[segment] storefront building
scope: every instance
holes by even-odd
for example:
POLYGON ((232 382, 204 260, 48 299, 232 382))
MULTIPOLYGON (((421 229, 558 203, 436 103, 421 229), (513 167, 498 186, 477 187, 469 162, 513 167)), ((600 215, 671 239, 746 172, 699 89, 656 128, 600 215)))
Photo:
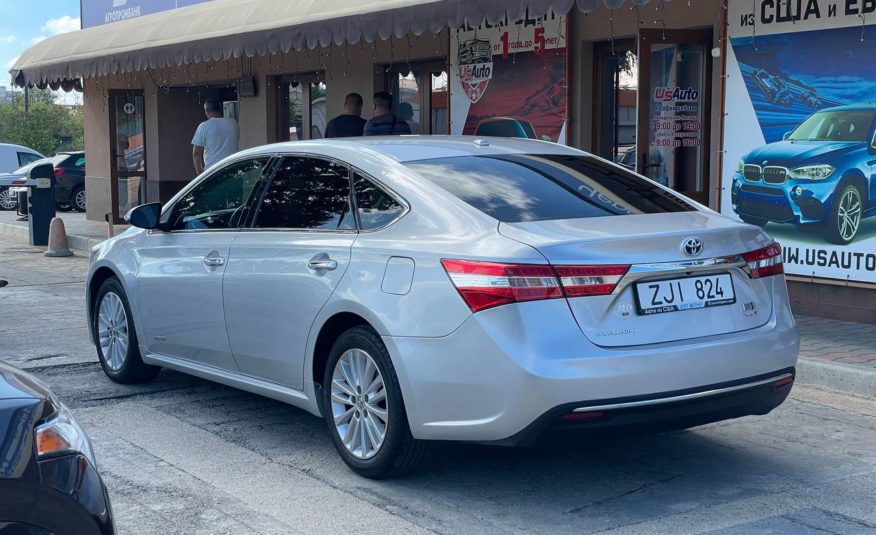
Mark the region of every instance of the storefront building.
POLYGON ((876 141, 871 110, 859 104, 876 100, 876 77, 867 58, 868 2, 744 0, 537 0, 521 1, 381 0, 370 3, 368 13, 342 0, 306 4, 252 0, 193 0, 150 3, 150 12, 130 0, 118 14, 107 0, 83 0, 83 20, 91 27, 37 44, 22 56, 11 72, 19 84, 83 84, 86 122, 88 219, 117 219, 137 203, 166 200, 194 177, 190 138, 203 116, 202 101, 214 96, 239 123, 241 148, 275 142, 323 137, 327 120, 341 113, 345 94, 356 91, 365 97, 364 117, 370 116, 372 93, 386 89, 394 95, 396 110, 417 133, 518 136, 566 143, 627 166, 718 211, 762 226, 784 245, 792 299, 798 312, 876 323, 876 218, 866 219, 876 205, 876 141), (804 133, 794 130, 816 112, 849 104, 860 105, 815 118, 804 133), (856 198, 862 216, 853 221, 856 198))

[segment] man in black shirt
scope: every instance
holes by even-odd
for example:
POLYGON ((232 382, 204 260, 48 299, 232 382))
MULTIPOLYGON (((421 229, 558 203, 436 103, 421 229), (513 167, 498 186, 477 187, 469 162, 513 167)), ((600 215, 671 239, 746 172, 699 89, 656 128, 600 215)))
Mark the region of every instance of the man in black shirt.
POLYGON ((346 96, 344 104, 344 113, 330 120, 326 128, 325 138, 353 137, 362 136, 366 120, 361 117, 363 103, 363 99, 361 95, 357 93, 351 93, 346 96))

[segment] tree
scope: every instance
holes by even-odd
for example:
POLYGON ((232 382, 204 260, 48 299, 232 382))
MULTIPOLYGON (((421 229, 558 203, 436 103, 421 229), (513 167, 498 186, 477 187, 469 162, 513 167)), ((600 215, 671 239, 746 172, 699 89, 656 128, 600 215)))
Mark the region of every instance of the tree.
POLYGON ((84 146, 84 117, 81 107, 68 107, 57 104, 52 91, 35 89, 30 92, 30 103, 26 112, 23 95, 17 95, 12 102, 0 104, 0 142, 19 144, 33 149, 49 157, 62 150, 82 150, 84 146))

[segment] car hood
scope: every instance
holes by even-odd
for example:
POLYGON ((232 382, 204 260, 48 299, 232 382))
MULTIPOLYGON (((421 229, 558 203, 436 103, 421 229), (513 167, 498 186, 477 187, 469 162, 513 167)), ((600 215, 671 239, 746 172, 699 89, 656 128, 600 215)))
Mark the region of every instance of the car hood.
POLYGON ((0 399, 24 399, 49 400, 53 398, 52 394, 48 388, 31 375, 11 366, 0 363, 0 399))
POLYGON ((787 140, 763 146, 750 152, 744 159, 746 164, 788 166, 813 163, 821 163, 813 160, 822 157, 832 159, 842 156, 856 149, 860 148, 865 144, 858 142, 814 141, 800 140, 796 141, 787 140))

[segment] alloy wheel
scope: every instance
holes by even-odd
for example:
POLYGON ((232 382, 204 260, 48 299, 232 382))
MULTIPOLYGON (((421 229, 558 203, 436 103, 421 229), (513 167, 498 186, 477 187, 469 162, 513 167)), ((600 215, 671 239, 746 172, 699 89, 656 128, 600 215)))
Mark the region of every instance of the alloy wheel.
POLYGON ((856 188, 852 187, 845 191, 839 202, 837 222, 840 236, 846 241, 850 241, 856 235, 861 219, 861 211, 862 205, 860 195, 856 188))
POLYGON ((17 200, 10 190, 7 188, 3 188, 5 189, 0 189, 0 209, 5 210, 12 210, 16 208, 18 204, 17 200))
POLYGON ((358 459, 369 459, 378 453, 385 440, 389 416, 385 384, 383 377, 374 359, 365 350, 353 348, 344 352, 338 360, 333 371, 331 387, 331 408, 336 431, 347 451, 358 459))
POLYGON ((107 292, 100 303, 98 315, 98 331, 100 350, 106 364, 112 371, 119 371, 124 364, 129 345, 128 322, 125 308, 120 297, 115 292, 107 292))
POLYGON ((86 194, 85 190, 81 190, 76 193, 73 202, 79 211, 86 211, 86 194))

